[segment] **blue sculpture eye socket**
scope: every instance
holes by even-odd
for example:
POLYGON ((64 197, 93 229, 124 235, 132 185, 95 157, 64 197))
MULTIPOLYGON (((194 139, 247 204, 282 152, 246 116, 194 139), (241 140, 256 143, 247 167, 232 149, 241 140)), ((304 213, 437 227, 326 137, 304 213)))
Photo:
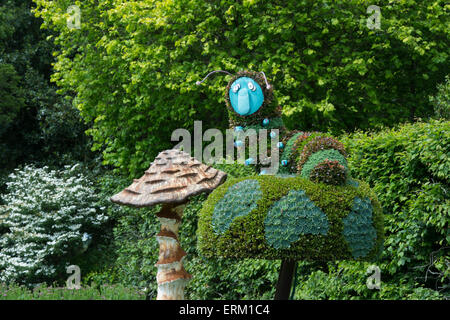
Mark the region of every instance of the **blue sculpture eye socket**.
POLYGON ((250 78, 246 77, 241 77, 234 81, 230 88, 229 93, 230 102, 235 112, 243 116, 251 115, 260 109, 264 101, 264 95, 262 90, 260 86, 257 82, 250 78))

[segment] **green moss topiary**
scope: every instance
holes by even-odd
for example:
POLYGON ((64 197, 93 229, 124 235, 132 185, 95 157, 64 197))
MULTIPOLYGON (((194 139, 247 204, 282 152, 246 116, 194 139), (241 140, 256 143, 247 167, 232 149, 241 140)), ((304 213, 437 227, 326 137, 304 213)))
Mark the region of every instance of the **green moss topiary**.
POLYGON ((301 134, 303 135, 298 136, 295 142, 294 141, 294 146, 291 155, 290 162, 294 165, 295 163, 295 168, 292 172, 297 172, 298 163, 300 159, 299 158, 307 144, 315 138, 315 137, 328 136, 327 134, 318 132, 305 132, 301 134))
MULTIPOLYGON (((198 236, 198 248, 203 255, 242 258, 251 258, 307 260, 317 260, 326 261, 344 259, 354 259, 353 250, 344 234, 344 224, 343 220, 355 207, 354 202, 356 197, 363 199, 370 199, 370 204, 372 208, 372 219, 370 223, 376 233, 375 245, 366 255, 357 257, 357 259, 371 259, 376 257, 383 240, 383 221, 381 208, 375 195, 365 182, 360 182, 357 188, 349 185, 341 186, 335 186, 315 183, 300 177, 285 177, 262 175, 250 179, 257 181, 261 192, 261 197, 247 214, 227 219, 231 222, 223 233, 214 233, 213 218, 215 209, 221 200, 225 198, 232 187, 242 181, 249 180, 249 178, 230 179, 213 191, 205 202, 199 215, 198 236), (293 202, 290 196, 301 195, 300 190, 324 214, 329 226, 325 235, 312 227, 316 234, 299 232, 301 224, 306 222, 305 213, 300 209, 304 207, 304 201, 293 202), (274 215, 276 206, 284 206, 287 202, 294 207, 285 210, 283 215, 288 211, 286 222, 279 216, 273 219, 272 223, 267 223, 270 209, 274 215), (282 233, 279 241, 267 231, 267 226, 277 226, 276 219, 281 220, 285 229, 282 233), (281 239, 288 239, 289 245, 283 244, 281 239), (288 229, 292 224, 296 231, 288 229), (292 209, 298 204, 299 211, 292 209)), ((309 220, 312 224, 321 225, 319 215, 309 214, 315 217, 309 220)), ((227 216, 225 210, 221 216, 227 216)))
POLYGON ((262 122, 257 124, 248 125, 242 128, 245 131, 250 129, 254 129, 258 134, 260 129, 266 129, 269 133, 271 129, 279 129, 280 131, 280 136, 285 132, 285 128, 282 119, 279 117, 276 118, 273 118, 269 119, 269 123, 267 125, 263 125, 262 122))
POLYGON ((334 149, 328 149, 326 150, 322 150, 315 153, 311 155, 306 163, 301 167, 300 175, 305 178, 309 179, 311 173, 316 166, 322 163, 326 160, 332 160, 338 161, 340 165, 344 167, 347 172, 348 170, 347 161, 343 155, 338 151, 334 149))
POLYGON ((292 154, 294 150, 294 146, 296 141, 297 141, 298 137, 305 133, 302 132, 296 132, 290 131, 283 140, 282 142, 284 143, 284 148, 280 158, 280 161, 285 160, 289 161, 288 162, 286 166, 280 166, 279 173, 283 174, 294 173, 296 172, 296 164, 293 160, 292 162, 293 157, 292 154))
POLYGON ((302 167, 308 160, 310 156, 319 151, 330 149, 333 149, 338 151, 342 154, 344 158, 347 158, 347 154, 345 148, 343 144, 331 136, 326 134, 311 134, 310 137, 298 146, 298 151, 302 150, 301 151, 298 157, 298 161, 297 166, 300 172, 302 167), (300 149, 302 145, 304 147, 300 149))
POLYGON ((310 173, 309 178, 313 182, 330 184, 335 185, 341 185, 345 184, 347 180, 348 170, 343 166, 336 160, 330 160, 326 159, 326 160, 316 165, 310 173))
POLYGON ((262 194, 257 180, 248 179, 237 183, 229 188, 229 189, 223 198, 215 206, 212 218, 212 223, 213 229, 216 234, 221 234, 228 230, 229 227, 235 218, 249 214, 256 206, 256 202, 260 199, 262 194))
MULTIPOLYGON (((283 122, 281 118, 275 118, 269 119, 269 123, 263 126, 262 122, 259 124, 254 124, 246 126, 241 126, 243 130, 235 131, 234 134, 234 140, 242 143, 241 147, 245 152, 245 159, 249 158, 252 154, 259 155, 261 151, 259 147, 263 145, 267 145, 266 151, 262 154, 267 155, 267 158, 271 157, 272 153, 272 140, 270 135, 273 129, 278 129, 278 140, 283 137, 286 132, 283 122), (262 143, 260 138, 262 137, 260 130, 265 129, 267 132, 265 139, 266 139, 264 144, 262 143), (257 143, 251 143, 252 139, 256 139, 257 143), (254 129, 254 132, 249 131, 254 129)), ((264 159, 259 158, 259 162, 253 163, 257 172, 271 160, 267 159, 265 163, 264 159)))
POLYGON ((343 233, 345 238, 349 244, 350 248, 351 248, 353 257, 357 258, 366 256, 375 245, 377 235, 372 223, 372 214, 373 210, 370 199, 366 197, 363 198, 355 197, 352 210, 343 220, 344 226, 343 233))
POLYGON ((276 249, 285 249, 290 247, 292 243, 298 240, 301 234, 319 234, 326 235, 329 227, 326 215, 310 200, 303 190, 291 190, 286 196, 275 202, 268 212, 264 222, 265 228, 266 239, 269 245, 276 249))

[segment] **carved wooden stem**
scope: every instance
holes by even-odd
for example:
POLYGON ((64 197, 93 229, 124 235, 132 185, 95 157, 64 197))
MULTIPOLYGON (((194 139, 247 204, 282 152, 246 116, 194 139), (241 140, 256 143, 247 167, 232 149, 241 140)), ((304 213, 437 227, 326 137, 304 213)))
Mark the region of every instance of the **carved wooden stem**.
POLYGON ((171 205, 164 204, 157 216, 161 224, 161 230, 156 237, 160 247, 159 258, 156 267, 158 268, 157 275, 158 290, 157 295, 157 300, 184 300, 184 289, 189 280, 192 276, 183 268, 183 260, 187 253, 180 247, 178 236, 178 231, 182 215, 185 205, 180 205, 175 207, 171 205))

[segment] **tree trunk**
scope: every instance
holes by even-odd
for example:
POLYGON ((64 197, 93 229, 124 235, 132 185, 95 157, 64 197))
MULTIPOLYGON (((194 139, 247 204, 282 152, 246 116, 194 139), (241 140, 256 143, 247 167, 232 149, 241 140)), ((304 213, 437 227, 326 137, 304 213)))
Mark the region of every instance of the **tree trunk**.
POLYGON ((183 267, 183 260, 187 253, 180 247, 178 236, 178 232, 181 221, 182 215, 185 205, 174 206, 169 204, 163 204, 161 211, 156 215, 161 224, 161 230, 156 237, 160 247, 159 258, 156 267, 158 268, 157 275, 158 290, 157 295, 157 300, 184 300, 184 289, 186 285, 191 277, 183 267))
POLYGON ((283 260, 280 269, 279 277, 277 283, 276 287, 275 300, 288 300, 290 293, 292 285, 293 276, 296 262, 291 260, 283 260))

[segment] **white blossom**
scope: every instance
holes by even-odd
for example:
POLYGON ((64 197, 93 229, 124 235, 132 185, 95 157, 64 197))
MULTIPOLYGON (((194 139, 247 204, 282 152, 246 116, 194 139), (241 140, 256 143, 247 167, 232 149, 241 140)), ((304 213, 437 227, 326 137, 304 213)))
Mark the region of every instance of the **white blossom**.
POLYGON ((31 166, 27 166, 20 170, 16 169, 9 177, 7 188, 8 193, 2 197, 6 205, 0 207, 0 225, 7 230, 5 234, 0 234, 0 282, 13 282, 31 284, 53 279, 58 271, 70 258, 69 254, 75 252, 82 252, 87 249, 88 241, 93 237, 87 232, 93 228, 97 228, 109 218, 96 207, 98 200, 89 180, 77 172, 77 166, 67 167, 62 171, 50 170, 46 167, 38 168, 31 166))

